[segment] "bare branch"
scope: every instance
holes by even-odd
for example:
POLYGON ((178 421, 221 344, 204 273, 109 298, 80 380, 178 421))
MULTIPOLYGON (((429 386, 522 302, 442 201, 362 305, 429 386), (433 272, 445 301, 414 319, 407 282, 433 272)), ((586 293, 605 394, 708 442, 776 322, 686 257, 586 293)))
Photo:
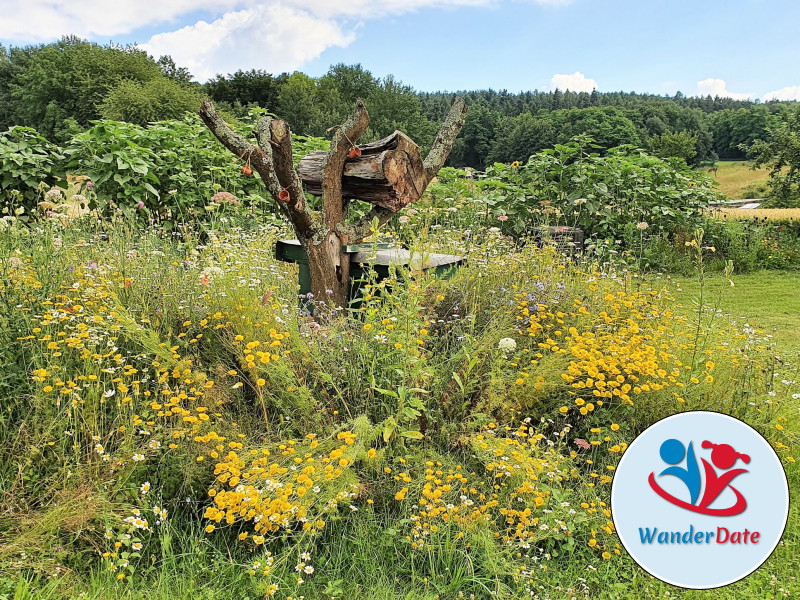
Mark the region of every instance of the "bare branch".
POLYGON ((265 183, 269 186, 269 181, 273 174, 273 168, 270 160, 261 149, 252 144, 239 134, 233 131, 230 127, 216 110, 210 98, 206 98, 203 102, 199 113, 203 121, 209 129, 225 147, 245 161, 249 161, 251 165, 261 176, 265 183))
POLYGON ((259 121, 257 131, 258 142, 263 151, 271 157, 278 185, 290 195, 286 200, 276 197, 279 203, 287 207, 298 236, 311 238, 317 230, 317 226, 306 207, 302 183, 293 166, 291 134, 289 127, 284 121, 265 117, 259 121))
POLYGON ((455 140, 463 126, 469 110, 462 97, 457 96, 439 131, 428 155, 423 162, 428 184, 434 178, 447 159, 453 147, 455 140))
POLYGON ((345 162, 351 149, 366 130, 369 124, 369 117, 363 102, 360 98, 356 104, 356 108, 343 125, 339 127, 333 137, 330 149, 323 163, 323 201, 324 223, 333 226, 344 221, 344 207, 342 199, 342 176, 345 162))
POLYGON ((269 117, 264 117, 257 122, 256 137, 260 148, 264 153, 266 157, 266 161, 270 168, 270 177, 265 182, 271 195, 277 200, 282 188, 275 171, 273 154, 271 145, 269 144, 270 136, 269 125, 272 119, 269 117))
POLYGON ((257 137, 259 146, 255 146, 231 128, 216 110, 211 100, 207 97, 202 104, 200 112, 201 118, 218 140, 229 150, 244 160, 248 161, 254 170, 258 172, 268 191, 277 203, 280 211, 289 218, 298 236, 312 237, 316 229, 316 224, 305 207, 305 198, 300 180, 293 168, 291 148, 291 135, 288 127, 283 121, 266 118, 260 120, 257 127, 257 137), (288 202, 281 199, 281 193, 284 188, 289 192, 288 202))

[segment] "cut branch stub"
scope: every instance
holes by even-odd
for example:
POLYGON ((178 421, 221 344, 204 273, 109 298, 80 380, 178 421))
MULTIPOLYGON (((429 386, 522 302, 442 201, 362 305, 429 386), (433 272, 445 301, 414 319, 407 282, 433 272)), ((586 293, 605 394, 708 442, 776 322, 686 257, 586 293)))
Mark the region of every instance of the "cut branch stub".
MULTIPOLYGON (((358 146, 362 154, 354 158, 348 158, 344 166, 342 181, 342 198, 347 199, 358 199, 395 212, 420 198, 427 185, 425 171, 418 146, 408 136, 396 130, 393 134, 379 141, 358 146)), ((312 195, 321 196, 323 192, 323 162, 327 154, 324 150, 307 154, 298 164, 297 171, 306 187, 306 191, 312 195)))

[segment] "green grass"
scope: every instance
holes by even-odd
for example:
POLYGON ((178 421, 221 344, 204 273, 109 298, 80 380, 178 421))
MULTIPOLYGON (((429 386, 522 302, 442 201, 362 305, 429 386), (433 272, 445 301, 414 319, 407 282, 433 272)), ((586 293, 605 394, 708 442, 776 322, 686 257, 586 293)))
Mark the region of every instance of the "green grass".
MULTIPOLYGON (((793 354, 800 352, 800 273, 784 271, 762 271, 749 274, 735 275, 730 279, 720 276, 713 276, 706 279, 705 303, 714 306, 718 305, 721 310, 736 320, 744 319, 751 325, 760 329, 773 336, 773 340, 781 352, 793 354)), ((697 297, 700 289, 696 279, 686 278, 674 278, 680 291, 675 294, 678 301, 689 307, 697 297)))
POLYGON ((716 175, 706 169, 706 172, 720 184, 718 190, 733 199, 739 199, 751 197, 747 191, 750 186, 766 183, 769 177, 769 173, 767 169, 751 170, 752 163, 748 161, 718 161, 716 165, 718 169, 716 175))

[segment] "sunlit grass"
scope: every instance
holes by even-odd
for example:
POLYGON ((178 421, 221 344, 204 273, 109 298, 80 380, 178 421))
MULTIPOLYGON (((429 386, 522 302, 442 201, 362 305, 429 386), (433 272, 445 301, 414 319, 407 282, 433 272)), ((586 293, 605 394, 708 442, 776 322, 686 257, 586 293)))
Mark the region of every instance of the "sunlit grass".
POLYGON ((748 161, 718 161, 716 164, 717 170, 716 174, 707 170, 710 176, 716 180, 719 184, 718 190, 733 199, 738 199, 750 197, 747 194, 749 188, 754 185, 766 183, 769 177, 769 171, 763 168, 756 170, 751 169, 752 163, 748 161))

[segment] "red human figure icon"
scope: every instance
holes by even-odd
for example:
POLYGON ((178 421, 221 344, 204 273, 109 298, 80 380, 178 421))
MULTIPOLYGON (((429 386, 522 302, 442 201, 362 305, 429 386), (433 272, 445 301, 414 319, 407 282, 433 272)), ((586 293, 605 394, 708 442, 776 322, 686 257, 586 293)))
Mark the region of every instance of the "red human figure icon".
MULTIPOLYGON (((715 470, 705 459, 701 459, 705 470, 705 491, 699 506, 703 508, 708 507, 730 483, 736 476, 749 471, 740 468, 725 472, 718 476, 715 470)), ((722 470, 731 468, 739 458, 747 464, 751 461, 748 455, 736 452, 733 447, 727 444, 714 444, 707 440, 702 442, 701 447, 705 449, 712 448, 711 458, 713 465, 722 470)), ((738 490, 730 486, 731 490, 736 494, 737 501, 729 514, 738 514, 746 508, 746 500, 738 490)))

